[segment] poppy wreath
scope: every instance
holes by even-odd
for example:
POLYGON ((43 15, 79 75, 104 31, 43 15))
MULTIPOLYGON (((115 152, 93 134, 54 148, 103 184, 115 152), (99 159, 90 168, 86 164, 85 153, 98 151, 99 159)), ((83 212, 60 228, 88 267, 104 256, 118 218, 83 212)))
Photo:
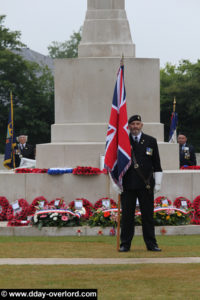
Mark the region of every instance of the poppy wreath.
POLYGON ((95 211, 96 210, 99 208, 103 207, 102 202, 104 200, 110 200, 110 203, 112 208, 116 208, 117 206, 116 202, 112 199, 107 197, 103 198, 102 198, 95 202, 94 207, 95 211))
MULTIPOLYGON (((89 219, 93 214, 94 207, 93 207, 92 203, 87 200, 88 199, 82 198, 78 198, 75 200, 82 200, 83 204, 84 209, 85 207, 86 213, 83 215, 81 216, 85 219, 89 219)), ((69 203, 69 207, 73 210, 75 210, 75 201, 73 201, 69 203)))
POLYGON ((192 208, 192 204, 190 200, 184 197, 178 197, 174 200, 173 204, 176 208, 180 208, 182 205, 181 206, 181 201, 186 201, 187 203, 187 208, 189 208, 187 209, 192 208))
POLYGON ((60 208, 63 208, 61 209, 67 208, 66 204, 62 198, 57 198, 49 202, 48 207, 48 208, 52 209, 51 208, 57 209, 60 208), (57 201, 59 201, 58 204, 59 205, 55 205, 56 200, 57 201))
POLYGON ((24 226, 28 226, 30 224, 30 220, 25 220, 27 221, 12 219, 14 220, 10 220, 7 225, 8 227, 12 227, 19 226, 17 227, 21 226, 20 227, 24 226))
POLYGON ((0 221, 2 221, 6 220, 6 215, 9 204, 9 202, 6 197, 0 197, 0 221))
POLYGON ((89 167, 85 167, 77 166, 78 167, 74 168, 72 173, 75 175, 97 175, 102 173, 102 171, 98 168, 89 167))
POLYGON ((39 208, 39 203, 43 201, 44 201, 44 206, 47 206, 48 204, 48 202, 46 198, 42 196, 38 196, 40 197, 36 197, 32 202, 29 207, 28 215, 34 215, 34 214, 37 209, 38 206, 39 208))
POLYGON ((47 173, 48 169, 31 168, 19 168, 15 170, 15 173, 47 173))
POLYGON ((192 223, 198 225, 200 225, 200 196, 197 196, 193 201, 194 214, 192 219, 192 223))
POLYGON ((164 196, 161 196, 157 197, 154 201, 154 207, 161 206, 162 208, 163 203, 162 205, 163 202, 161 201, 166 200, 167 200, 170 207, 171 204, 172 206, 172 201, 168 199, 164 196))
POLYGON ((28 213, 29 209, 29 205, 27 201, 24 199, 20 199, 19 198, 18 203, 21 209, 19 212, 14 213, 14 211, 12 205, 8 205, 10 206, 8 207, 6 217, 7 215, 7 220, 9 221, 14 219, 15 220, 23 220, 27 218, 28 213))
POLYGON ((195 224, 196 225, 200 225, 200 209, 196 209, 198 210, 195 210, 193 217, 191 221, 191 223, 195 224))

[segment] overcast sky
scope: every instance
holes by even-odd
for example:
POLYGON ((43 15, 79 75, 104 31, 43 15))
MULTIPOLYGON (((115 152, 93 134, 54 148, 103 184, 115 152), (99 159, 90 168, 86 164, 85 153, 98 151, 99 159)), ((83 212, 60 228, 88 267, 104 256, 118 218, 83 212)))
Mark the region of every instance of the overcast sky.
MULTIPOLYGON (((160 58, 161 68, 167 61, 177 65, 181 59, 188 59, 192 62, 196 62, 200 57, 200 0, 125 0, 126 11, 131 31, 133 41, 136 46, 136 57, 151 58, 160 58)), ((5 26, 12 30, 17 30, 21 31, 21 40, 31 49, 46 55, 48 54, 48 48, 52 41, 56 41, 63 42, 68 40, 73 31, 78 31, 83 24, 87 7, 87 0, 0 0, 0 14, 6 14, 5 26)))

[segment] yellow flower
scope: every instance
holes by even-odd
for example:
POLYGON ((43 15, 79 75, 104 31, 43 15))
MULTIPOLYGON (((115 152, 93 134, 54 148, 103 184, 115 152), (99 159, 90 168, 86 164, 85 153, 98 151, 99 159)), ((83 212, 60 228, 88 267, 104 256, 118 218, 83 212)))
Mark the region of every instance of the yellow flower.
POLYGON ((182 213, 178 212, 177 211, 177 215, 178 217, 182 216, 182 213))
POLYGON ((169 214, 167 217, 166 215, 166 220, 169 220, 170 218, 169 214))
POLYGON ((161 207, 167 207, 169 206, 165 203, 161 205, 163 206, 161 207))

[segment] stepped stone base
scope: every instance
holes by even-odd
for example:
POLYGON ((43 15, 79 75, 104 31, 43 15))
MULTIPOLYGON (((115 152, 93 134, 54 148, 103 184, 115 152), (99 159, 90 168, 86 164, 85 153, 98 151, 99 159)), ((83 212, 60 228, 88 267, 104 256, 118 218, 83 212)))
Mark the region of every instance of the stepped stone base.
MULTIPOLYGON (((59 143, 43 144, 37 145, 36 154, 37 152, 36 161, 36 167, 39 168, 68 167, 85 166, 100 167, 100 156, 105 155, 105 142, 71 142, 66 142, 64 143, 59 143)), ((167 170, 177 170, 179 167, 179 151, 178 144, 172 144, 161 142, 159 142, 158 145, 160 153, 162 169, 167 170)))
MULTIPOLYGON (((108 125, 107 123, 68 123, 64 124, 53 124, 51 128, 51 139, 52 143, 73 142, 104 142, 105 144, 108 125)), ((144 123, 143 130, 145 133, 154 136, 159 142, 164 140, 163 132, 164 134, 164 125, 160 123, 144 123)))

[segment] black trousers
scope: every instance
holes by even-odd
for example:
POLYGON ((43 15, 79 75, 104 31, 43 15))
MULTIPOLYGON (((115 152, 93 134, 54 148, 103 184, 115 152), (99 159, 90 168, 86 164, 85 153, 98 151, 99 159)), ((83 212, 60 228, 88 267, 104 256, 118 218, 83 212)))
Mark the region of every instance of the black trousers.
POLYGON ((142 222, 143 238, 147 248, 151 248, 158 245, 155 236, 155 231, 153 218, 154 204, 154 199, 153 190, 150 194, 147 189, 138 189, 136 190, 132 190, 124 191, 121 195, 122 216, 121 229, 121 245, 129 249, 131 247, 131 243, 134 235, 134 220, 136 204, 136 200, 138 197, 140 207, 142 222))

